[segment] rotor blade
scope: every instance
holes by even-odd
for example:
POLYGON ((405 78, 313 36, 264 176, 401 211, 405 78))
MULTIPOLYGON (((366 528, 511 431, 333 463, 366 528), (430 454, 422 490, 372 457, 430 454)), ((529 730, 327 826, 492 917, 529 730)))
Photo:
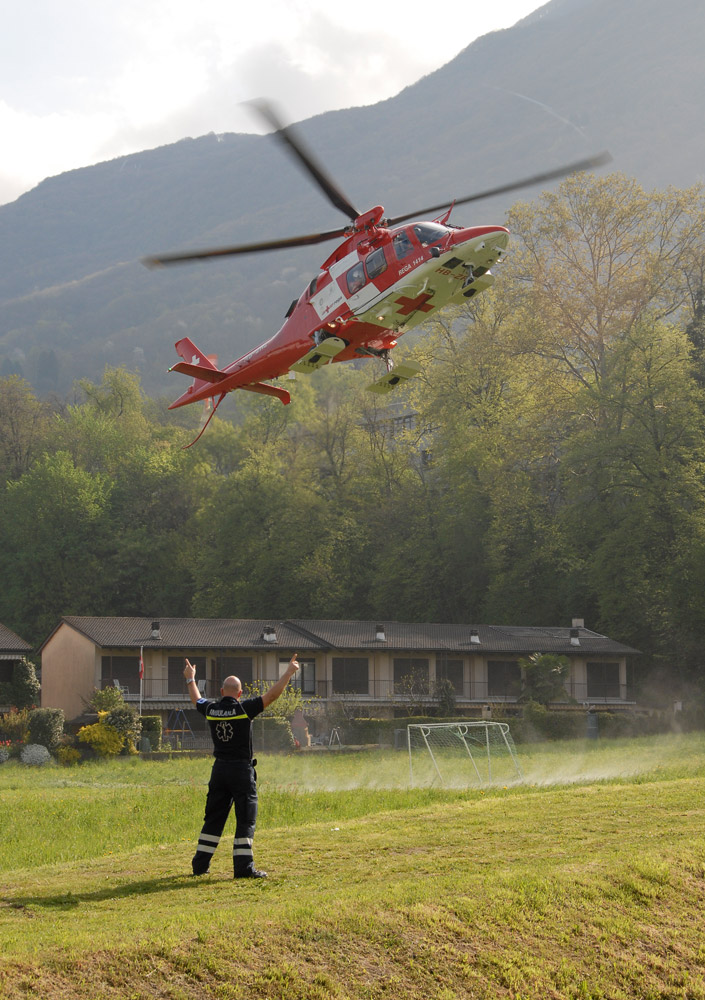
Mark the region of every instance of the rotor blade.
POLYGON ((275 130, 273 134, 295 157, 309 174, 333 205, 354 221, 360 214, 351 204, 342 192, 327 175, 304 144, 302 140, 295 132, 292 126, 287 126, 281 121, 271 105, 263 100, 244 102, 252 108, 275 130))
POLYGON ((456 206, 465 204, 534 185, 554 180, 576 172, 584 171, 610 162, 613 158, 609 152, 603 151, 597 155, 517 181, 506 184, 460 199, 451 199, 438 205, 426 208, 387 220, 389 225, 395 225, 412 218, 431 214, 448 208, 452 203, 456 206))
POLYGON ((262 242, 217 248, 188 250, 151 256, 143 259, 142 263, 149 268, 216 257, 253 253, 298 247, 313 245, 337 238, 345 235, 345 229, 339 229, 321 233, 262 242))

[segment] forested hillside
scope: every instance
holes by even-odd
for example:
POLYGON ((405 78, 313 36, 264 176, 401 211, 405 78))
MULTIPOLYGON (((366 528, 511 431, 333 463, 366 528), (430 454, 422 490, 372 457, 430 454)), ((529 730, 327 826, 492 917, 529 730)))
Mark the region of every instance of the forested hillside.
POLYGON ((565 181, 559 192, 514 207, 510 221, 518 245, 493 289, 443 316, 406 347, 423 364, 423 375, 388 404, 365 391, 376 362, 333 366, 291 384, 292 406, 248 394, 230 396, 199 443, 184 451, 200 415, 194 409, 173 413, 143 395, 136 376, 112 367, 99 384, 85 382, 75 405, 49 406, 17 375, 4 378, 0 395, 0 527, 4 576, 0 597, 0 620, 31 642, 43 639, 62 614, 349 617, 474 623, 566 624, 574 617, 644 651, 650 666, 666 671, 674 691, 683 679, 705 681, 702 657, 705 572, 705 200, 700 192, 673 190, 647 194, 627 176, 580 176, 565 181))

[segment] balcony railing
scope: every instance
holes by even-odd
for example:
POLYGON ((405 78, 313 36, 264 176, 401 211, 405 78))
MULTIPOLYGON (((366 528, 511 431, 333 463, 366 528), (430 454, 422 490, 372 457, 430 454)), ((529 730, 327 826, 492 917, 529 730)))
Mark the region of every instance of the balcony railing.
MULTIPOLYGON (((142 698, 156 700, 191 701, 185 682, 180 684, 163 679, 157 679, 145 677, 142 683, 142 698)), ((117 682, 113 680, 102 681, 102 688, 115 686, 119 688, 126 700, 132 701, 140 699, 140 681, 138 677, 130 680, 117 682)), ((219 686, 214 681, 199 679, 198 683, 201 696, 210 697, 217 697, 221 694, 219 686)))
MULTIPOLYGON (((315 681, 314 691, 304 690, 304 698, 313 697, 326 701, 397 703, 404 706, 412 702, 431 706, 439 702, 432 685, 421 685, 411 690, 408 685, 388 680, 373 680, 355 690, 338 690, 330 680, 315 681)), ((634 702, 632 687, 610 685, 600 688, 571 682, 565 696, 565 704, 619 704, 634 702)), ((503 686, 483 681, 471 681, 455 689, 457 703, 516 703, 520 694, 514 685, 503 686)), ((190 699, 186 687, 161 679, 144 678, 142 689, 142 700, 161 700, 188 703, 190 699)), ((140 680, 136 678, 118 685, 124 696, 130 703, 140 698, 140 680)), ((216 698, 220 696, 220 683, 210 680, 198 680, 201 696, 216 698)), ((103 681, 103 687, 114 686, 115 681, 103 681)))
MULTIPOLYGON (((405 704, 411 701, 432 705, 438 701, 433 685, 420 685, 414 690, 405 684, 387 680, 374 680, 354 691, 337 690, 329 679, 315 683, 315 696, 323 700, 393 702, 405 704)), ((478 702, 488 703, 497 702, 513 703, 518 701, 520 694, 515 685, 504 686, 485 681, 471 681, 455 688, 456 699, 459 703, 478 702)), ((571 683, 564 700, 566 704, 600 704, 634 702, 633 690, 623 685, 618 690, 611 686, 599 689, 592 685, 571 683)), ((311 696, 311 692, 304 692, 304 697, 311 696)))

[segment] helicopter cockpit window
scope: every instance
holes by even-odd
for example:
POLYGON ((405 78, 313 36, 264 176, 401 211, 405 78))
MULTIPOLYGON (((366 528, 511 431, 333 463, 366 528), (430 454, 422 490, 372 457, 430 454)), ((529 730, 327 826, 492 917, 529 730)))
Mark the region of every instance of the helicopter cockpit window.
POLYGON ((393 242, 395 253, 398 260, 402 260, 413 252, 414 247, 409 237, 406 232, 402 232, 393 237, 393 242))
POLYGON ((367 257, 366 262, 367 275, 370 279, 374 279, 384 272, 387 267, 387 263, 383 247, 373 252, 367 257))
POLYGON ((360 290, 365 285, 365 273, 363 264, 359 262, 348 271, 346 276, 348 292, 351 295, 360 290))
POLYGON ((443 225, 432 223, 419 223, 414 225, 413 229, 415 234, 422 246, 428 246, 437 243, 441 238, 447 234, 448 230, 443 225))
POLYGON ((318 278, 316 275, 311 282, 309 286, 308 291, 309 297, 315 294, 318 278))

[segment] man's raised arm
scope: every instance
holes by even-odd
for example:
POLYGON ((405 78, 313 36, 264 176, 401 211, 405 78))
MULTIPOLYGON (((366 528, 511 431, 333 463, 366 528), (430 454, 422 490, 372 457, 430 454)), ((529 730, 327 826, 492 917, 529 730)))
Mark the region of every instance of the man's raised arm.
MULTIPOLYGON (((279 680, 261 695, 265 709, 270 704, 280 697, 292 676, 299 670, 300 666, 297 660, 297 654, 294 653, 289 663, 285 672, 279 680)), ((194 686, 190 685, 189 689, 194 686)))
POLYGON ((188 692, 193 705, 195 706, 200 696, 199 689, 195 679, 196 668, 186 659, 185 661, 184 676, 187 683, 188 692))

